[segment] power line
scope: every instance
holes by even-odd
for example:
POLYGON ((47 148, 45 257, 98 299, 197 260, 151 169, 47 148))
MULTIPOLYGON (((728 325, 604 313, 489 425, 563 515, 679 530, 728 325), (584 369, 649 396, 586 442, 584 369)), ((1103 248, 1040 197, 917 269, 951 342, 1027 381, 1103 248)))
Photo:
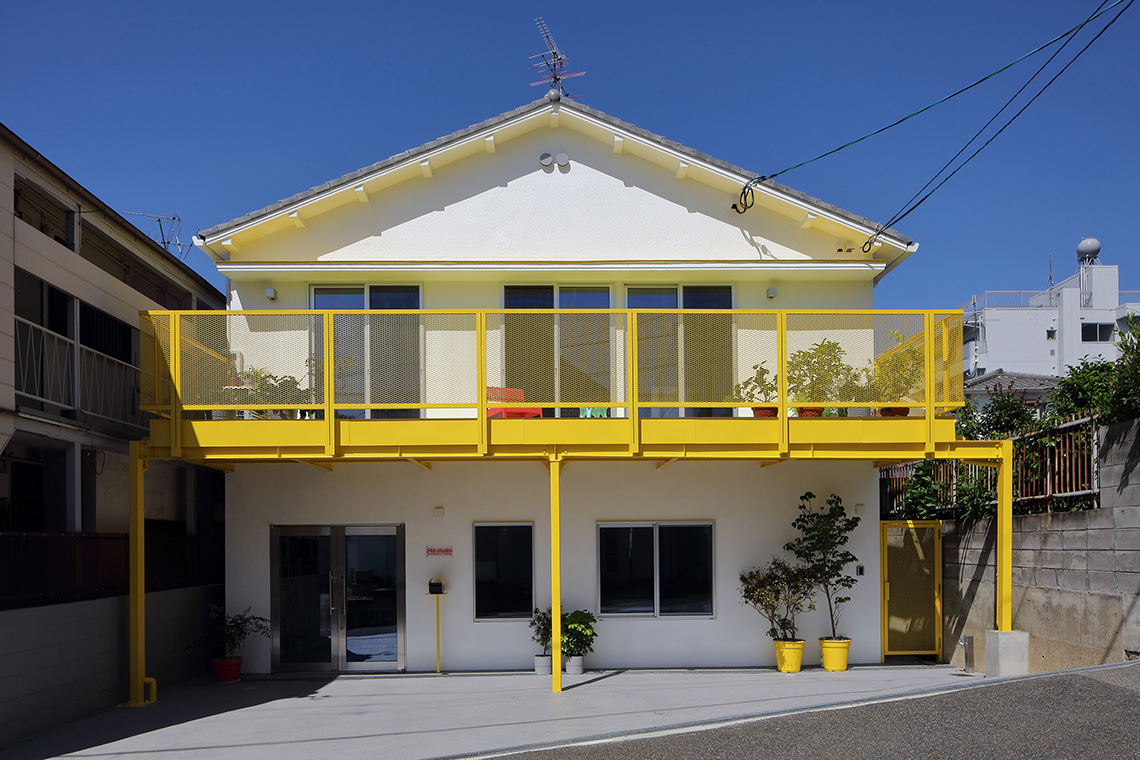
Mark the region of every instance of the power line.
POLYGON ((1117 0, 1113 4, 1098 11, 1083 22, 1059 35, 1040 46, 970 84, 926 106, 876 130, 819 155, 788 167, 780 171, 751 179, 742 187, 739 202, 731 206, 738 214, 742 214, 754 205, 754 187, 764 181, 771 179, 829 156, 897 126, 986 82, 1024 60, 1050 47, 1059 41, 1071 36, 1093 20, 1126 2, 1131 5, 1132 0, 1117 0))
MULTIPOLYGON (((863 252, 869 252, 872 246, 874 241, 883 230, 897 223, 914 211, 921 205, 959 171, 967 165, 983 150, 989 145, 1008 127, 1023 113, 1027 110, 1032 103, 1041 95, 1109 29, 1113 26, 1128 9, 1132 4, 1134 0, 1128 0, 1127 4, 1079 51, 1074 55, 1072 59, 1046 83, 1042 86, 1040 90, 992 136, 976 150, 964 161, 945 177, 932 189, 911 205, 904 205, 904 210, 902 210, 893 217, 885 225, 879 225, 875 233, 863 244, 863 252)), ((956 159, 979 135, 975 135, 963 148, 955 157, 956 159)), ((983 129, 984 130, 1009 104, 1008 102, 983 129)), ((1022 89, 1023 90, 1038 74, 1034 74, 1022 89)), ((931 182, 946 169, 945 165, 941 171, 932 178, 931 182)), ((1086 24, 1096 16, 1094 15, 1089 18, 1085 23, 1086 24)), ((929 186, 929 181, 923 189, 929 186)), ((952 163, 954 159, 946 165, 952 163)), ((1017 92, 1020 94, 1021 90, 1017 92)))

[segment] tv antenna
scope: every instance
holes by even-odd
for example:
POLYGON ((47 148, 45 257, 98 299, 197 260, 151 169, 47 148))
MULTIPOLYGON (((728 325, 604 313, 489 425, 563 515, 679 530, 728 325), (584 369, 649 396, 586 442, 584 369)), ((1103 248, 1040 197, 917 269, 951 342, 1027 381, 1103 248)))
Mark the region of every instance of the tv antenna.
POLYGON ((531 59, 540 57, 541 61, 532 65, 529 70, 545 70, 539 81, 531 83, 530 86, 548 85, 561 96, 571 98, 575 97, 568 94, 562 82, 565 79, 584 75, 586 71, 574 72, 565 72, 564 68, 568 59, 558 47, 542 17, 537 17, 536 23, 540 33, 548 47, 548 52, 532 55, 531 59))
POLYGON ((158 215, 139 212, 124 211, 123 214, 144 218, 157 223, 159 234, 157 238, 151 235, 168 253, 172 253, 171 245, 175 246, 179 259, 185 259, 186 253, 193 246, 189 244, 182 244, 180 239, 181 218, 176 215, 158 215))

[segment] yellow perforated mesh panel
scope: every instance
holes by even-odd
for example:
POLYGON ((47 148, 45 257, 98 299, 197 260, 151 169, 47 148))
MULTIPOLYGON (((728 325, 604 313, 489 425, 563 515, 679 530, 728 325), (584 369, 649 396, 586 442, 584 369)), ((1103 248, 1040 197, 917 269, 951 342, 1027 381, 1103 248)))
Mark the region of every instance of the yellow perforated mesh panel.
POLYGON ((140 319, 140 408, 144 410, 156 411, 169 409, 171 403, 170 360, 170 314, 143 315, 140 319))
POLYGON ((963 363, 963 314, 935 314, 933 342, 934 346, 934 362, 935 398, 940 402, 953 404, 964 402, 963 363))
MULTIPOLYGON (((637 314, 638 386, 640 403, 729 404, 737 385, 756 375, 758 365, 762 365, 770 373, 766 378, 775 384, 778 364, 777 353, 776 314, 765 314, 648 312, 637 314)), ((755 398, 757 403, 777 400, 774 395, 770 398, 755 398)))
POLYGON ((471 314, 369 313, 334 313, 333 320, 334 382, 334 404, 345 405, 477 404, 477 353, 476 316, 471 314))
POLYGON ((182 402, 184 406, 218 406, 255 404, 268 407, 276 405, 318 405, 324 403, 320 382, 320 354, 318 348, 322 343, 323 322, 320 314, 242 314, 188 313, 179 316, 179 335, 182 402))
POLYGON ((941 622, 937 601, 939 569, 937 565, 937 544, 940 540, 940 530, 937 526, 917 527, 903 524, 883 523, 886 558, 886 577, 889 593, 886 605, 887 653, 938 653, 938 632, 941 622))
POLYGON ((789 401, 801 403, 925 404, 925 365, 924 316, 920 314, 825 314, 789 314, 787 318, 787 373, 789 401))
MULTIPOLYGON (((522 397, 511 400, 530 403, 591 406, 625 403, 626 315, 619 313, 545 311, 493 313, 487 315, 487 386, 522 391, 522 397)), ((502 393, 497 393, 491 403, 502 403, 502 393)))

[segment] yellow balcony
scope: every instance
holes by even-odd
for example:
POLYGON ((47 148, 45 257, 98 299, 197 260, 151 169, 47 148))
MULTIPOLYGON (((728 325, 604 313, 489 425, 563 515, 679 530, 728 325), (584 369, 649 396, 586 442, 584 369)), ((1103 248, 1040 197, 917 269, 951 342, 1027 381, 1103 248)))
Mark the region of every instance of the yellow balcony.
POLYGON ((142 409, 153 413, 148 447, 151 457, 238 461, 288 459, 322 462, 369 459, 450 459, 484 457, 811 458, 903 459, 944 454, 954 441, 952 411, 963 403, 961 312, 857 311, 591 310, 573 311, 425 310, 417 311, 310 311, 148 312, 141 314, 142 409))

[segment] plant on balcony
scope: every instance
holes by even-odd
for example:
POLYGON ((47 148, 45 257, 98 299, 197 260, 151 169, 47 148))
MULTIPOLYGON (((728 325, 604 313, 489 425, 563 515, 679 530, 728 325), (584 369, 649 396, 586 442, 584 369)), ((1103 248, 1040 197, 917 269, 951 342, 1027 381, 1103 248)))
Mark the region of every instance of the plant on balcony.
MULTIPOLYGON (((916 340, 907 341, 898 330, 891 330, 889 336, 896 345, 878 358, 874 365, 872 385, 872 401, 899 402, 910 399, 916 390, 921 388, 925 379, 924 371, 925 361, 922 343, 916 340)), ((905 406, 887 406, 880 409, 881 416, 906 416, 910 409, 905 406)))
MULTIPOLYGON (((253 405, 271 405, 294 404, 301 405, 309 402, 309 390, 300 388, 298 379, 291 375, 277 376, 262 368, 249 367, 238 374, 238 380, 247 393, 245 398, 253 405)), ((261 419, 266 419, 270 412, 264 408, 253 412, 261 419)))
POLYGON ((777 658, 777 667, 782 672, 799 672, 805 642, 797 636, 796 614, 815 609, 814 599, 817 585, 816 579, 807 566, 801 564, 793 565, 775 555, 767 565, 742 572, 739 577, 742 604, 755 608, 770 624, 767 633, 774 641, 777 658))
POLYGON ((840 394, 851 396, 858 383, 856 371, 844 361, 845 351, 839 343, 825 338, 808 348, 795 351, 788 357, 787 372, 789 400, 803 404, 797 408, 800 417, 822 417, 824 403, 849 400, 840 394), (807 406, 808 402, 820 406, 807 406))
POLYGON ((860 517, 847 515, 840 496, 833 494, 826 500, 826 508, 814 509, 815 494, 809 491, 800 496, 799 514, 792 524, 800 533, 799 537, 785 544, 784 549, 791 552, 806 568, 818 590, 822 591, 827 604, 831 627, 831 637, 821 637, 825 670, 846 670, 850 638, 837 633, 842 606, 852 599, 841 594, 855 586, 856 578, 846 574, 846 567, 857 561, 857 557, 845 548, 851 533, 860 523, 860 517))
MULTIPOLYGON (((777 400, 778 388, 777 376, 765 367, 766 362, 762 361, 752 367, 754 374, 734 386, 732 394, 726 397, 723 401, 751 405, 761 403, 772 403, 777 400)), ((768 407, 759 407, 753 406, 753 412, 756 417, 775 417, 778 410, 768 407)))

